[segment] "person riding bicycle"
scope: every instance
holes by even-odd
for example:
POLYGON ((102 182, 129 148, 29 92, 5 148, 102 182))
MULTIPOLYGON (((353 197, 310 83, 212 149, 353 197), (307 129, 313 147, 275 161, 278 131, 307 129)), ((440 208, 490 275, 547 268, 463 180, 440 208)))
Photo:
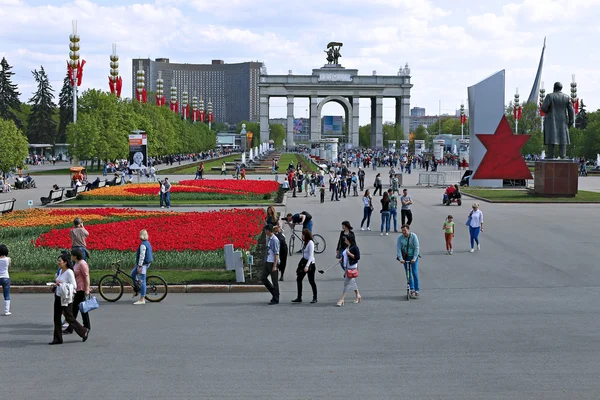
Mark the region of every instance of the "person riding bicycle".
POLYGON ((304 229, 308 229, 312 234, 312 229, 313 225, 312 221, 312 217, 307 211, 302 211, 302 212, 295 214, 288 213, 286 217, 282 219, 286 221, 293 226, 291 227, 294 228, 296 224, 302 224, 304 229))
POLYGON ((146 288, 146 276, 147 270, 150 266, 153 260, 152 246, 149 242, 149 237, 147 232, 145 229, 140 231, 139 235, 141 242, 136 252, 136 262, 135 266, 131 272, 131 277, 134 282, 134 298, 137 294, 138 285, 139 283, 140 299, 133 304, 138 305, 145 304, 146 288))

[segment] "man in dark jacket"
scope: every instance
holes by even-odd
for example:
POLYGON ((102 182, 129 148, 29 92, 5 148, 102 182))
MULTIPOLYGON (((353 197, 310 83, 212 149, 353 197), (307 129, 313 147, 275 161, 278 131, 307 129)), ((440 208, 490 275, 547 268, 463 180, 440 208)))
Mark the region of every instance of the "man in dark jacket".
POLYGON ((274 235, 278 238, 280 245, 279 264, 278 268, 280 272, 280 277, 279 281, 284 281, 284 278, 283 278, 287 263, 288 249, 285 236, 282 231, 279 225, 275 225, 274 228, 274 235))

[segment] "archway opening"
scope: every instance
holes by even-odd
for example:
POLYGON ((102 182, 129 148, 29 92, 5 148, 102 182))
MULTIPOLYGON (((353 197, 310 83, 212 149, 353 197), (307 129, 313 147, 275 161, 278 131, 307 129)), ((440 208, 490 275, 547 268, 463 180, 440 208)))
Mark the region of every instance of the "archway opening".
POLYGON ((325 139, 330 138, 337 138, 341 147, 345 148, 347 143, 351 143, 351 116, 349 105, 344 102, 345 99, 333 97, 328 97, 320 100, 321 108, 319 117, 321 138, 325 139))

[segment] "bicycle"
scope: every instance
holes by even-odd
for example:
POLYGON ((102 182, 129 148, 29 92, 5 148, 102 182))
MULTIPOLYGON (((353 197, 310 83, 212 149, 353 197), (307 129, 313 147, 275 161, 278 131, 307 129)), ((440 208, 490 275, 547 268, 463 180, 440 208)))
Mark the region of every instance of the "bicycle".
MULTIPOLYGON (((326 247, 326 241, 321 235, 317 234, 313 234, 314 250, 315 253, 320 254, 324 252, 326 247)), ((302 243, 302 239, 297 233, 290 224, 292 235, 289 241, 288 246, 288 250, 289 256, 293 255, 294 251, 295 241, 297 237, 301 244, 302 243)))
MULTIPOLYGON (((127 273, 121 270, 121 259, 111 263, 111 267, 116 273, 103 276, 98 283, 98 289, 100 294, 103 299, 109 302, 116 302, 121 298, 124 292, 124 281, 133 288, 134 294, 133 298, 140 292, 140 285, 127 273)), ((146 278, 146 287, 147 289, 145 299, 151 302, 160 302, 168 295, 168 287, 166 282, 162 277, 155 275, 148 275, 146 278)))

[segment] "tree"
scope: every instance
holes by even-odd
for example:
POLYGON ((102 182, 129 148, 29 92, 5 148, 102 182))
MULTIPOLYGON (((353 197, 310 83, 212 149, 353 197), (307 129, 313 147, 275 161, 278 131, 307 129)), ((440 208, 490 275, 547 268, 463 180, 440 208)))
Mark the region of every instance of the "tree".
POLYGON ((409 144, 409 149, 414 152, 415 146, 415 140, 425 140, 426 146, 430 145, 427 143, 432 140, 426 129, 423 125, 419 125, 413 134, 413 139, 409 144))
POLYGON ((28 136, 30 141, 34 143, 47 143, 54 144, 56 139, 57 125, 53 118, 55 112, 56 106, 53 101, 54 97, 54 91, 50 84, 48 77, 42 65, 39 71, 35 69, 32 73, 37 84, 37 89, 30 101, 32 108, 28 124, 28 136))
POLYGON ((576 128, 580 129, 584 129, 586 128, 588 124, 588 120, 587 111, 585 110, 585 106, 583 102, 581 99, 579 112, 577 115, 575 120, 575 124, 576 128))
POLYGON ((21 128, 22 124, 13 111, 19 111, 21 104, 19 97, 20 94, 17 90, 17 85, 12 83, 11 77, 15 73, 10 71, 12 68, 4 57, 3 57, 0 63, 0 118, 14 121, 18 129, 21 128))
POLYGON ((400 124, 396 124, 391 122, 385 122, 383 125, 383 137, 384 143, 391 140, 393 141, 397 141, 396 145, 399 150, 400 147, 399 140, 404 140, 404 133, 400 124))
POLYGON ((28 155, 28 143, 27 139, 17 127, 13 120, 0 119, 0 143, 3 143, 0 146, 0 171, 5 172, 15 167, 22 167, 24 161, 28 155))
POLYGON ((64 143, 66 139, 66 131, 67 125, 73 121, 73 92, 68 73, 67 73, 63 81, 63 86, 59 95, 59 119, 58 134, 57 139, 60 143, 64 143))
MULTIPOLYGON (((533 132, 541 130, 541 117, 539 114, 538 105, 535 103, 525 103, 523 107, 521 118, 518 125, 518 134, 529 134, 533 132)), ((513 112, 514 107, 510 104, 506 109, 505 114, 514 133, 515 131, 515 120, 513 112)))
POLYGON ((274 146, 275 148, 279 148, 283 146, 283 142, 286 137, 286 131, 282 124, 270 124, 270 139, 274 141, 274 146))
POLYGON ((372 125, 369 124, 362 126, 359 127, 359 146, 362 147, 366 147, 366 148, 370 147, 371 139, 371 126, 372 125))
POLYGON ((230 128, 229 129, 229 124, 222 122, 213 122, 212 125, 212 130, 217 133, 222 132, 229 132, 230 128))

